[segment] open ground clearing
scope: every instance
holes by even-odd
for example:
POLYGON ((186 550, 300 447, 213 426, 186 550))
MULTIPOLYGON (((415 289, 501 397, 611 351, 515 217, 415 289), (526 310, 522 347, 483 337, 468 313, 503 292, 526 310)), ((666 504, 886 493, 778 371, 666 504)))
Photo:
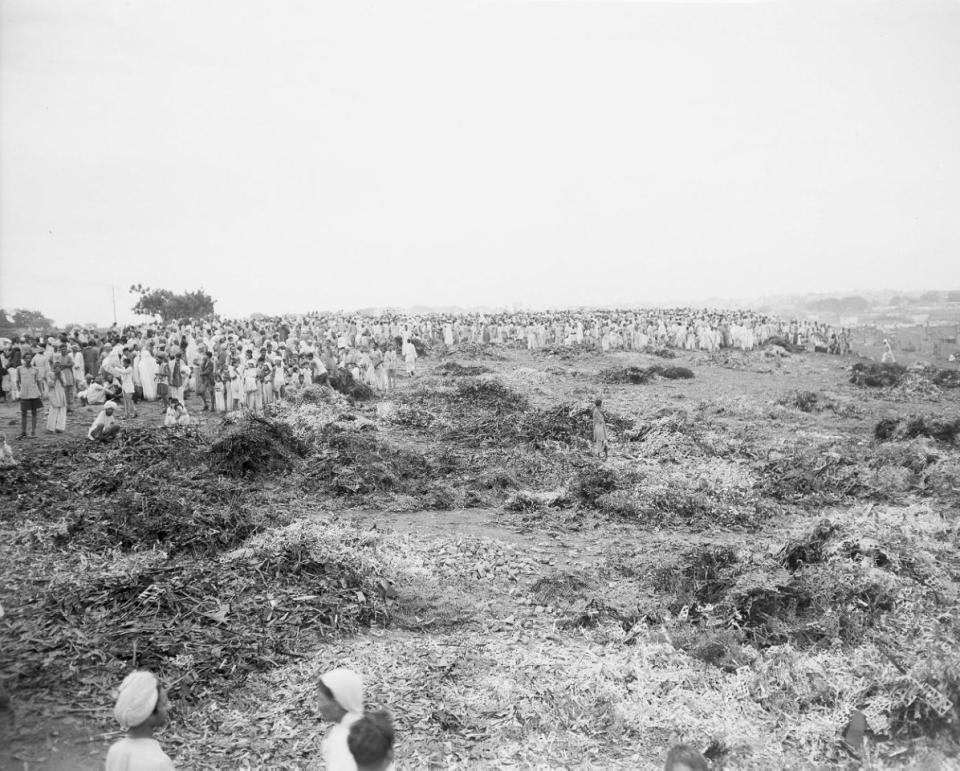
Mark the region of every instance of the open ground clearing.
MULTIPOLYGON (((156 669, 172 687, 173 719, 160 740, 184 768, 315 767, 323 727, 314 710, 315 679, 333 665, 351 665, 367 677, 369 704, 390 710, 398 726, 398 767, 657 767, 670 744, 681 739, 706 750, 719 768, 856 766, 838 741, 853 708, 866 713, 872 767, 956 767, 960 681, 960 438, 960 391, 951 380, 910 372, 879 386, 851 383, 850 359, 769 351, 658 356, 501 350, 432 352, 417 377, 386 398, 354 403, 331 391, 310 386, 262 421, 208 419, 193 429, 159 430, 159 407, 146 405, 119 444, 93 447, 82 438, 95 411, 72 416, 68 436, 15 443, 21 464, 2 473, 0 673, 14 696, 0 767, 54 769, 96 767, 115 737, 111 693, 132 663, 156 669), (589 457, 589 403, 602 395, 614 445, 605 464, 589 457)), ((17 413, 4 405, 0 418, 10 437, 17 413)))

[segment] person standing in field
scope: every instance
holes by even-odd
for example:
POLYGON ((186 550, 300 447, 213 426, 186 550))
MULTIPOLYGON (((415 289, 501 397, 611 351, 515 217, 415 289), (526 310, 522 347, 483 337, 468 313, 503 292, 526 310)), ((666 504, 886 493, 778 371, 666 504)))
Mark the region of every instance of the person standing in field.
POLYGON ((210 351, 206 350, 203 354, 202 362, 199 369, 199 379, 198 388, 203 404, 203 411, 214 410, 215 402, 214 392, 215 388, 215 377, 213 357, 210 351))
POLYGON ((384 355, 384 365, 386 373, 386 384, 387 390, 394 390, 396 387, 396 374, 398 366, 398 360, 397 353, 393 344, 389 344, 384 355))
POLYGON ((36 437, 37 412, 42 405, 42 395, 43 391, 38 370, 32 366, 33 354, 32 350, 28 349, 22 353, 22 363, 16 368, 17 388, 19 394, 21 413, 21 432, 18 438, 23 439, 27 437, 27 413, 31 413, 31 436, 36 437))
POLYGON ((129 357, 123 359, 122 364, 118 371, 121 383, 121 389, 125 419, 137 417, 137 411, 134 402, 135 387, 133 378, 134 374, 134 367, 129 357))
POLYGON ((884 347, 884 351, 882 355, 881 363, 888 363, 895 364, 895 358, 890 344, 888 340, 884 339, 883 343, 884 347))
POLYGON ((47 432, 52 433, 62 433, 66 430, 67 407, 67 396, 63 378, 64 366, 58 357, 47 372, 46 378, 48 401, 47 432))
POLYGON ((594 453, 598 456, 606 460, 608 456, 608 439, 604 414, 601 408, 602 404, 602 400, 598 398, 595 402, 592 412, 593 424, 593 437, 594 453))
POLYGON ((415 374, 416 361, 418 357, 416 348, 410 339, 408 337, 403 344, 402 353, 406 366, 407 375, 412 378, 415 374))
POLYGON ((156 381, 156 391, 158 399, 161 401, 163 412, 167 408, 170 395, 170 376, 171 372, 169 363, 165 352, 158 352, 157 359, 157 369, 155 377, 156 381))

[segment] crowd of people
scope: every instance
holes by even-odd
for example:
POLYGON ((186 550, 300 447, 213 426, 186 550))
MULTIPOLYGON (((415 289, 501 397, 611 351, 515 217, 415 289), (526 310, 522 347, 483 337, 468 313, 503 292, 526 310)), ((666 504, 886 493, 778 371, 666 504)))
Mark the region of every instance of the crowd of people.
MULTIPOLYGON (((317 683, 316 711, 323 720, 333 724, 321 741, 320 754, 326 771, 391 771, 394 767, 394 729, 391 717, 386 711, 366 711, 364 706, 363 683, 360 675, 349 668, 337 668, 322 674, 317 683)), ((174 763, 154 737, 154 730, 166 724, 169 709, 168 696, 159 679, 152 672, 139 670, 129 673, 120 685, 114 709, 114 718, 128 734, 110 746, 106 760, 106 771, 174 771, 174 763)), ((676 745, 669 750, 664 767, 666 771, 708 771, 706 759, 696 750, 688 745, 676 745)))
POLYGON ((76 327, 46 338, 28 335, 5 342, 0 353, 0 383, 3 399, 21 402, 21 438, 36 435, 38 413, 47 402, 46 429, 53 433, 63 432, 75 405, 104 405, 88 435, 91 439, 106 440, 117 433, 115 413, 122 404, 124 418, 136 417, 139 402, 160 402, 164 425, 188 424, 185 395, 198 394, 204 411, 223 413, 241 410, 259 412, 285 393, 288 384, 325 383, 344 372, 381 393, 395 388, 399 372, 414 377, 419 356, 430 346, 514 346, 535 350, 551 347, 584 346, 602 351, 639 351, 662 347, 713 352, 726 348, 748 351, 772 340, 803 348, 844 355, 850 348, 849 330, 803 321, 785 321, 751 312, 677 309, 642 311, 600 311, 442 315, 395 315, 366 316, 316 313, 299 316, 136 325, 100 331, 76 327))

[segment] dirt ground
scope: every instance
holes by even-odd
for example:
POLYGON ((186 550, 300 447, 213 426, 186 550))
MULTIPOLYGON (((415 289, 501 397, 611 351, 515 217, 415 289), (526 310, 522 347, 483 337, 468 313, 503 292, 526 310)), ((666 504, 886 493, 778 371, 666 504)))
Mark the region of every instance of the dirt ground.
MULTIPOLYGON (((847 500, 803 508, 785 506, 775 518, 751 522, 643 521, 572 503, 521 510, 502 504, 429 510, 348 505, 320 509, 304 503, 296 519, 325 528, 353 528, 382 538, 382 547, 421 578, 400 588, 405 609, 393 621, 324 642, 250 678, 227 695, 185 709, 173 703, 173 721, 158 737, 180 768, 319 768, 319 742, 324 732, 312 704, 315 679, 330 666, 351 665, 366 676, 368 703, 389 709, 397 723, 397 768, 657 768, 671 744, 682 739, 706 750, 717 768, 861 767, 838 747, 852 703, 839 674, 831 704, 814 703, 800 715, 758 693, 775 662, 853 676, 867 649, 772 647, 751 661, 722 669, 690 655, 691 645, 680 643, 676 613, 657 624, 648 609, 663 605, 657 570, 701 549, 732 549, 758 560, 800 537, 824 516, 851 532, 907 526, 926 534, 945 523, 955 531, 960 511, 907 492, 898 501, 847 500)), ((919 412, 953 418, 960 416, 958 391, 916 395, 860 388, 848 383, 851 360, 825 355, 780 356, 682 353, 668 364, 690 367, 696 377, 633 386, 599 383, 598 372, 609 367, 663 364, 652 356, 621 353, 553 355, 510 350, 502 360, 476 359, 536 407, 603 399, 605 411, 646 424, 665 411, 687 410, 708 416, 716 432, 731 436, 760 435, 758 457, 723 461, 734 470, 790 456, 799 437, 814 442, 837 437, 851 447, 868 447, 878 420, 919 412), (777 403, 798 389, 825 395, 844 407, 806 413, 777 403)), ((111 691, 99 680, 86 685, 72 702, 55 692, 11 693, 11 709, 0 713, 0 769, 55 770, 101 768, 108 746, 120 736, 111 719, 111 691)), ((868 738, 864 767, 958 768, 955 745, 940 735, 868 738)), ((14 405, 0 405, 0 423, 21 462, 58 447, 65 438, 45 433, 41 415, 37 439, 17 440, 19 413, 14 405)), ((618 475, 653 472, 647 444, 617 439, 604 466, 618 475)), ((433 356, 421 362, 420 374, 378 402, 397 401, 438 379, 430 374, 440 361, 433 356)), ((657 472, 676 477, 704 475, 705 462, 675 458, 655 460, 657 472)), ((68 418, 68 435, 82 438, 99 408, 77 408, 68 418)), ((377 434, 413 448, 423 436, 381 421, 377 434)), ((161 407, 152 403, 125 427, 160 425, 161 407)), ((199 399, 191 398, 189 411, 212 435, 220 430, 218 419, 204 420, 199 399)), ((17 603, 8 586, 0 598, 9 612, 17 603)), ((377 420, 376 403, 360 408, 370 420, 377 420)))

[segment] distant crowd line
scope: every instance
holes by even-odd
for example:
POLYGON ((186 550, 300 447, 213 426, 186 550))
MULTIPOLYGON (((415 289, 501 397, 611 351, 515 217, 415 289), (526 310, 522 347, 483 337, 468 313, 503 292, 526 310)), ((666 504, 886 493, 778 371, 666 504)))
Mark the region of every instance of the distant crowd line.
POLYGON ((105 405, 87 434, 92 440, 108 440, 119 431, 115 414, 121 404, 124 418, 137 417, 137 403, 160 401, 165 426, 189 423, 185 399, 190 392, 199 395, 204 411, 227 412, 242 410, 257 413, 283 395, 290 384, 326 383, 347 373, 381 393, 395 388, 399 372, 414 377, 418 359, 426 346, 517 346, 535 350, 551 347, 587 346, 602 351, 639 351, 662 347, 713 352, 726 347, 747 351, 771 341, 838 354, 849 353, 849 331, 803 321, 782 321, 755 312, 679 310, 632 312, 573 312, 443 316, 313 314, 239 320, 192 320, 169 324, 143 324, 100 331, 76 327, 51 337, 30 336, 4 341, 0 353, 0 386, 4 400, 21 402, 21 438, 36 435, 37 413, 47 401, 47 431, 61 433, 75 405, 105 405))

